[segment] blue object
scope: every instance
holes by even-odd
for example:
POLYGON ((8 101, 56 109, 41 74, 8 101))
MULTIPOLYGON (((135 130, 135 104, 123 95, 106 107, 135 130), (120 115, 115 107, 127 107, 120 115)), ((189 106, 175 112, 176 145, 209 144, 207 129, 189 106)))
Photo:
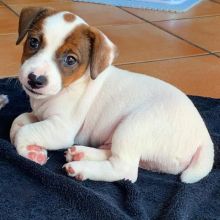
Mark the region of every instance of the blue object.
POLYGON ((201 1, 202 0, 77 0, 75 1, 84 2, 97 3, 110 5, 117 6, 125 7, 138 8, 146 9, 161 10, 166 11, 183 12, 187 11, 189 9, 201 1))
POLYGON ((23 112, 30 111, 28 99, 16 79, 10 80, 4 79, 0 81, 0 94, 5 94, 9 96, 9 104, 4 107, 0 112, 0 220, 7 220, 100 220, 144 220, 159 219, 163 220, 210 219, 219 219, 220 215, 220 99, 216 99, 197 97, 190 97, 202 115, 207 125, 215 145, 215 165, 213 171, 205 178, 199 182, 194 184, 185 184, 181 183, 178 176, 165 174, 161 174, 139 169, 139 175, 138 180, 134 185, 128 181, 120 181, 112 183, 89 181, 81 182, 67 176, 61 167, 65 163, 63 151, 58 151, 50 152, 49 156, 50 158, 45 166, 41 166, 22 157, 17 154, 14 146, 9 143, 9 130, 12 122, 15 117, 23 112))

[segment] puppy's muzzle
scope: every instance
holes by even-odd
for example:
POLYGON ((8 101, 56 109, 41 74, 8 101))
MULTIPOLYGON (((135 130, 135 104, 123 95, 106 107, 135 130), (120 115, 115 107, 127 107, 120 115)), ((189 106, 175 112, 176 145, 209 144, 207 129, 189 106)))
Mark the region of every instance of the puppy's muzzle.
POLYGON ((42 75, 39 76, 35 75, 32 71, 28 76, 28 83, 32 89, 39 89, 45 87, 47 85, 48 81, 46 77, 42 75))

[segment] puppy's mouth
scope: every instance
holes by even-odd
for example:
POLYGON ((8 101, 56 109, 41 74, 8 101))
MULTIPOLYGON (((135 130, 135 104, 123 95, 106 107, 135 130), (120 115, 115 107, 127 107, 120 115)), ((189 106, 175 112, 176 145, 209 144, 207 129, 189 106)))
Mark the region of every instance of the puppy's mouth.
POLYGON ((26 86, 24 86, 25 88, 26 89, 30 92, 36 95, 43 95, 43 94, 35 91, 31 89, 26 86))

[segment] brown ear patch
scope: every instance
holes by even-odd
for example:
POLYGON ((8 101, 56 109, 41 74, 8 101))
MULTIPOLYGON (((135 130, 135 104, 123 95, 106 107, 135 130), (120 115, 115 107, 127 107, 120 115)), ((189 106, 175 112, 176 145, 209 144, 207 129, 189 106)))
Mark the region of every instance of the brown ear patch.
POLYGON ((73 22, 76 18, 73 14, 69 13, 65 13, 63 16, 65 21, 69 22, 73 22))
POLYGON ((43 19, 55 13, 55 12, 53 9, 49 8, 31 7, 26 7, 28 8, 23 8, 20 14, 19 21, 18 34, 18 38, 16 42, 17 45, 21 42, 27 33, 29 31, 33 28, 36 29, 35 26, 35 25, 38 21, 43 19))
POLYGON ((89 34, 91 42, 91 56, 90 69, 91 77, 92 79, 96 79, 96 77, 110 65, 111 65, 117 55, 117 49, 115 45, 100 31, 94 27, 90 27, 90 34, 89 34))

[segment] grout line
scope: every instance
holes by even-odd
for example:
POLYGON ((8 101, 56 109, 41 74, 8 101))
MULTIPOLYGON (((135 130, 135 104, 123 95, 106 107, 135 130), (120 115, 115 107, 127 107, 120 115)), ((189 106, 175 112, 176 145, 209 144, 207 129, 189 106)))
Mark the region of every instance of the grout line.
POLYGON ((212 2, 218 4, 220 4, 220 2, 217 0, 209 0, 212 2))
POLYGON ((212 52, 211 55, 213 55, 217 57, 219 57, 219 55, 215 53, 219 53, 217 52, 212 52))
POLYGON ((200 16, 192 17, 182 18, 168 19, 160 20, 150 21, 153 22, 160 22, 173 21, 188 20, 196 19, 200 19, 214 17, 219 17, 220 15, 220 14, 217 14, 213 15, 208 15, 200 16))
POLYGON ((220 55, 216 53, 220 53, 219 52, 216 52, 212 54, 218 58, 220 58, 220 55))
POLYGON ((19 14, 15 11, 7 4, 3 1, 0 1, 2 4, 14 14, 17 16, 19 16, 19 14))
POLYGON ((189 44, 202 50, 210 54, 213 53, 207 49, 200 46, 192 42, 181 37, 174 33, 173 33, 170 31, 164 28, 157 25, 157 24, 147 20, 136 15, 128 11, 123 8, 120 9, 123 10, 132 15, 144 21, 149 24, 150 24, 155 27, 163 31, 172 35, 173 36, 177 37, 179 39, 183 40, 183 41, 188 43, 189 44))
POLYGON ((199 57, 208 56, 215 55, 217 54, 212 53, 214 54, 210 54, 206 53, 208 54, 191 55, 187 56, 175 57, 171 58, 157 59, 145 61, 141 61, 133 62, 124 63, 114 64, 117 66, 122 66, 131 65, 138 64, 149 63, 156 62, 167 61, 174 60, 185 59, 199 57))
POLYGON ((132 22, 128 23, 121 24, 123 23, 119 24, 105 24, 93 25, 91 26, 95 26, 97 28, 107 27, 111 27, 114 26, 115 27, 123 25, 124 26, 129 25, 127 26, 132 25, 138 25, 147 23, 143 21, 142 21, 140 22, 136 23, 132 22))

